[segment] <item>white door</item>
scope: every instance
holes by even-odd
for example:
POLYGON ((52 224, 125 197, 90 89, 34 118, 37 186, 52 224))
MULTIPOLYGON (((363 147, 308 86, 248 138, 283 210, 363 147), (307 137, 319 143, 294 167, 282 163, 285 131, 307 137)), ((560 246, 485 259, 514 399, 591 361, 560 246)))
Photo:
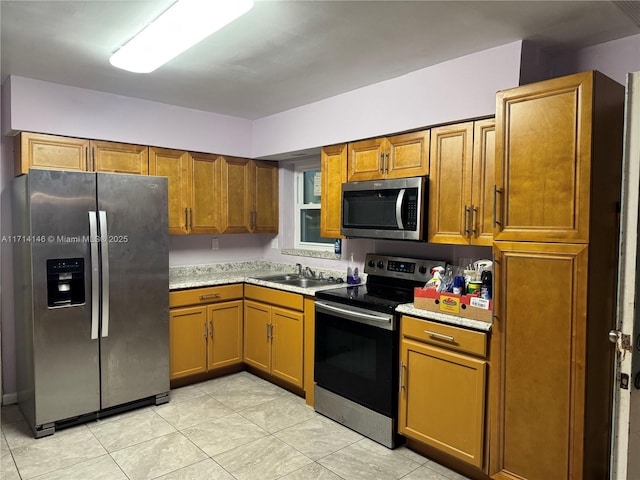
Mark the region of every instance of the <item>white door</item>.
POLYGON ((640 450, 640 389, 635 387, 635 378, 640 382, 640 343, 637 339, 640 334, 640 316, 635 313, 636 298, 640 299, 637 277, 639 250, 638 236, 640 232, 638 220, 639 213, 640 171, 640 72, 628 74, 627 81, 627 100, 625 114, 624 158, 621 215, 621 232, 617 329, 621 334, 618 339, 618 359, 615 373, 618 380, 614 386, 613 433, 611 478, 618 480, 635 480, 640 478, 640 456, 632 454, 640 450), (625 376, 629 379, 627 388, 621 387, 621 380, 625 376), (625 338, 631 343, 631 350, 624 349, 625 338))

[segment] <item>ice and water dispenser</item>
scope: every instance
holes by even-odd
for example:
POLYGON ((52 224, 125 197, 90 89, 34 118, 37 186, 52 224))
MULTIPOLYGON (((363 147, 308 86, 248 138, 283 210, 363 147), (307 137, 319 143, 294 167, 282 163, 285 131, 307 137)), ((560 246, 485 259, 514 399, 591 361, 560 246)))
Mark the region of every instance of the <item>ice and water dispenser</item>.
POLYGON ((85 304, 84 258, 67 258, 65 259, 47 259, 47 285, 48 307, 58 307, 85 304))

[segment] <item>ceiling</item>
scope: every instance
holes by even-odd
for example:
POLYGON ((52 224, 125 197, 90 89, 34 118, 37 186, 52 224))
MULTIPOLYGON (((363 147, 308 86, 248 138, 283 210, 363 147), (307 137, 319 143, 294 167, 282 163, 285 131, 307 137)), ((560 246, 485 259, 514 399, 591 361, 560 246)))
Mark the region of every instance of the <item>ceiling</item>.
POLYGON ((135 74, 113 68, 108 61, 109 55, 175 0, 1 1, 1 67, 2 81, 10 74, 251 119, 259 118, 391 78, 454 58, 521 39, 534 41, 549 53, 583 47, 640 33, 640 2, 630 1, 352 1, 258 0, 250 12, 151 74, 135 74))

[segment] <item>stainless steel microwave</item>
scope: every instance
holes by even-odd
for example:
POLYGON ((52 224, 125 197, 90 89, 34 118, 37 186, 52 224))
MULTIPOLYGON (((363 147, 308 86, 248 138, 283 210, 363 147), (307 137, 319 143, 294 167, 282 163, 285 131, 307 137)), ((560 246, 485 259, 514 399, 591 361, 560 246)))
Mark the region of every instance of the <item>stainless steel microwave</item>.
POLYGON ((411 178, 350 182, 342 184, 342 209, 341 234, 347 237, 426 241, 428 201, 428 177, 412 177, 411 178))

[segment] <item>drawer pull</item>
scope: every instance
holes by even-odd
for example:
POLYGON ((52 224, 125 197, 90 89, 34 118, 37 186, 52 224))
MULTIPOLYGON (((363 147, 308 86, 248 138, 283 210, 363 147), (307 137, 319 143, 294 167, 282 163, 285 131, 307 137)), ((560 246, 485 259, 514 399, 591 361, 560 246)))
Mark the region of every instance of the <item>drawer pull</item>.
POLYGON ((212 299, 210 298, 216 299, 220 298, 220 294, 218 293, 214 293, 210 294, 200 295, 199 298, 201 300, 212 299))
POLYGON ((431 331, 427 330, 424 330, 424 334, 425 333, 439 340, 447 341, 448 342, 455 343, 455 338, 452 336, 446 335, 431 331))

